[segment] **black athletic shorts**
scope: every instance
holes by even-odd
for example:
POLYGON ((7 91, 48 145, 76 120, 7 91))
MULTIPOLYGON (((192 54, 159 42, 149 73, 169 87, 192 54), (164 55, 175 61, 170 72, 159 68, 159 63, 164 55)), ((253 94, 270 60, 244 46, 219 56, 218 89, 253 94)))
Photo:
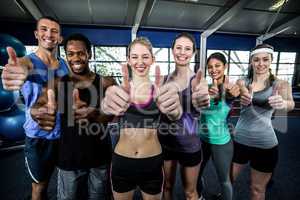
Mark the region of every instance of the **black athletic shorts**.
POLYGON ((270 149, 265 149, 247 146, 236 142, 234 142, 234 151, 233 162, 239 164, 245 164, 249 162, 250 162, 250 166, 254 169, 258 171, 268 173, 272 173, 274 170, 276 166, 278 159, 278 147, 277 145, 274 147, 270 149))
POLYGON ((147 158, 131 158, 119 155, 120 154, 113 153, 112 157, 111 176, 112 187, 115 192, 122 193, 131 191, 139 187, 142 192, 152 195, 158 194, 162 192, 163 180, 163 161, 162 154, 155 156, 147 158))
POLYGON ((181 166, 186 167, 192 167, 198 165, 202 160, 202 151, 200 150, 194 153, 190 153, 180 152, 173 151, 165 148, 163 148, 163 156, 164 160, 176 160, 179 162, 181 166))

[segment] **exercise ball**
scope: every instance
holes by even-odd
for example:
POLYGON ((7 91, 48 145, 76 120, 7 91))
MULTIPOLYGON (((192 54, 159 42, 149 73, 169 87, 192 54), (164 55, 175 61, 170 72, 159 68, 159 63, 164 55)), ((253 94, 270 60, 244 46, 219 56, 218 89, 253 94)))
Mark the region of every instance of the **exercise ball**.
POLYGON ((0 65, 3 66, 6 64, 7 64, 8 59, 8 55, 6 49, 6 47, 10 46, 10 47, 14 48, 15 51, 18 57, 21 57, 26 55, 26 49, 24 45, 23 45, 21 41, 20 41, 16 38, 7 34, 0 34, 0 65))
POLYGON ((2 82, 0 79, 0 113, 6 111, 7 111, 18 101, 19 97, 19 91, 8 91, 4 89, 3 88, 2 82))
POLYGON ((23 128, 23 124, 25 123, 25 117, 24 106, 16 105, 15 104, 10 111, 0 113, 0 134, 4 139, 9 140, 17 141, 22 140, 25 138, 25 132, 23 128))

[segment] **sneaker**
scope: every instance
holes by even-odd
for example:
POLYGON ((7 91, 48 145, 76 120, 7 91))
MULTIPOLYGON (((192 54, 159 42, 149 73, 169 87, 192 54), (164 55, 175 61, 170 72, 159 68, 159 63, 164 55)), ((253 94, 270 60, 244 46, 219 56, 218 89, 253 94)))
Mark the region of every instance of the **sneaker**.
POLYGON ((214 200, 221 200, 222 198, 222 194, 220 193, 216 194, 215 194, 211 196, 211 199, 214 200))
POLYGON ((205 198, 201 195, 202 196, 198 199, 201 200, 205 200, 205 198))

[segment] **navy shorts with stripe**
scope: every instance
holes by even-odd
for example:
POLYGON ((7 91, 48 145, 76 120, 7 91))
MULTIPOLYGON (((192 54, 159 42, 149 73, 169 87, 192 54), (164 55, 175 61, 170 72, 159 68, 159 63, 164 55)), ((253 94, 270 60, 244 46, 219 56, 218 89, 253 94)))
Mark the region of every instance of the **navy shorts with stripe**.
POLYGON ((57 164, 58 146, 58 140, 50 140, 39 138, 34 138, 26 137, 25 140, 25 146, 24 150, 25 158, 25 163, 27 171, 29 174, 33 182, 38 183, 44 181, 48 181, 50 178, 55 168, 56 162, 57 164))

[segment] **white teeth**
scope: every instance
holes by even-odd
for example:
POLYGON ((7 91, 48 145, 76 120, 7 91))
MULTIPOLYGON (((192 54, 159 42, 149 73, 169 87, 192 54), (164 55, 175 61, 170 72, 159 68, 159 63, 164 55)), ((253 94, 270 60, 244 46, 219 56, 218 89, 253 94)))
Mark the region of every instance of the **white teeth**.
POLYGON ((76 69, 78 69, 82 66, 79 64, 75 64, 72 66, 76 69))

